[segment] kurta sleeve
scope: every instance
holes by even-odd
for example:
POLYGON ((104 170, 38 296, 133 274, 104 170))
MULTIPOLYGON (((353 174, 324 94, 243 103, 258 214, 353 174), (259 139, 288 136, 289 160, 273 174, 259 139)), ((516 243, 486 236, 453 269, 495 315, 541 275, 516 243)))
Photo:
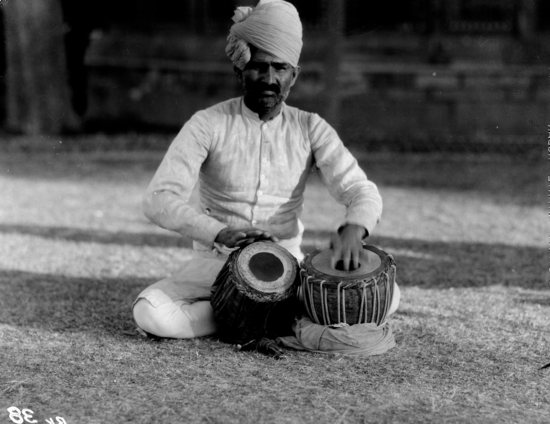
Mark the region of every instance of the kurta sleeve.
POLYGON ((368 179, 365 173, 359 166, 355 158, 344 145, 335 130, 317 114, 311 114, 309 121, 309 135, 316 167, 319 169, 321 177, 333 198, 346 207, 345 223, 355 224, 364 226, 370 235, 380 219, 382 211, 382 200, 376 185, 368 179))
POLYGON ((191 195, 199 177, 199 173, 203 162, 207 159, 212 139, 212 128, 203 112, 198 112, 186 123, 171 144, 167 151, 146 191, 143 202, 143 209, 146 216, 153 222, 163 228, 174 231, 205 244, 212 245, 217 234, 227 225, 201 212, 198 207, 190 203, 191 195))

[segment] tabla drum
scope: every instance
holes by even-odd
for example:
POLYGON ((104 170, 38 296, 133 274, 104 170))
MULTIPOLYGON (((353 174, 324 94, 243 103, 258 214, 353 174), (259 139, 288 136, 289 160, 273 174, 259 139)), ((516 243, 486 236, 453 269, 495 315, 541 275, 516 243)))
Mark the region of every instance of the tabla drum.
POLYGON ((298 297, 308 316, 313 322, 323 325, 374 323, 378 325, 384 322, 392 301, 394 284, 396 276, 396 266, 392 256, 374 246, 364 245, 360 257, 358 268, 348 271, 343 270, 341 264, 336 264, 335 269, 331 267, 331 256, 333 252, 329 249, 316 252, 307 256, 300 269, 300 285, 298 291, 298 297))
POLYGON ((217 277, 212 287, 211 303, 220 339, 227 342, 240 344, 265 337, 270 338, 290 334, 292 323, 299 309, 299 305, 296 294, 299 282, 299 269, 297 260, 286 249, 270 241, 259 241, 232 252, 217 277))

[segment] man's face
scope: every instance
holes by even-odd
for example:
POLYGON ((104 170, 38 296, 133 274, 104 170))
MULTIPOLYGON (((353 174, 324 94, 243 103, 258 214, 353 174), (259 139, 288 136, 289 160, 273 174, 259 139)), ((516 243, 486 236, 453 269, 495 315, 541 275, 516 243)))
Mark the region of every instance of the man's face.
POLYGON ((288 97, 291 88, 294 84, 297 78, 300 68, 296 68, 280 59, 265 52, 257 49, 252 49, 252 56, 250 61, 242 71, 237 70, 237 75, 244 91, 244 96, 246 105, 261 116, 275 112, 279 110, 283 101, 288 97))

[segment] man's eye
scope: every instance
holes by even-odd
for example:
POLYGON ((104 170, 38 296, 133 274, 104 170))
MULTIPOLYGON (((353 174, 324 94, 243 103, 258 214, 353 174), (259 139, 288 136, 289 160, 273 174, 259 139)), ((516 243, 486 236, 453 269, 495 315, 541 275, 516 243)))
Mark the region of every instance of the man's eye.
POLYGON ((272 64, 273 68, 277 71, 288 71, 290 68, 290 66, 286 64, 272 64))
POLYGON ((246 69, 250 70, 259 71, 264 67, 261 63, 255 62, 250 62, 246 65, 246 69))
POLYGON ((276 72, 285 72, 291 69, 290 65, 283 63, 275 63, 269 64, 261 62, 249 62, 246 66, 247 70, 259 72, 267 72, 270 67, 276 72))

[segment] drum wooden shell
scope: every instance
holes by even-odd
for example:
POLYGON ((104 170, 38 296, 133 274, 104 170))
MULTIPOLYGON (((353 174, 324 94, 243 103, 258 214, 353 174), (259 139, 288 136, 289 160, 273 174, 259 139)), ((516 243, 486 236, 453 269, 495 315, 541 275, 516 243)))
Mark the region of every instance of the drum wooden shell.
POLYGON ((378 325, 384 322, 392 301, 394 284, 396 276, 396 267, 392 256, 373 246, 364 245, 362 259, 371 266, 368 270, 359 268, 353 271, 334 270, 330 266, 330 250, 317 252, 307 256, 300 270, 300 285, 298 291, 298 297, 308 316, 313 322, 323 325, 374 323, 378 325))
POLYGON ((262 241, 254 243, 231 253, 212 286, 211 303, 220 339, 230 343, 244 343, 263 337, 274 337, 289 334, 291 330, 291 325, 297 313, 299 306, 296 295, 299 282, 298 264, 295 258, 285 249, 275 243, 262 241))

